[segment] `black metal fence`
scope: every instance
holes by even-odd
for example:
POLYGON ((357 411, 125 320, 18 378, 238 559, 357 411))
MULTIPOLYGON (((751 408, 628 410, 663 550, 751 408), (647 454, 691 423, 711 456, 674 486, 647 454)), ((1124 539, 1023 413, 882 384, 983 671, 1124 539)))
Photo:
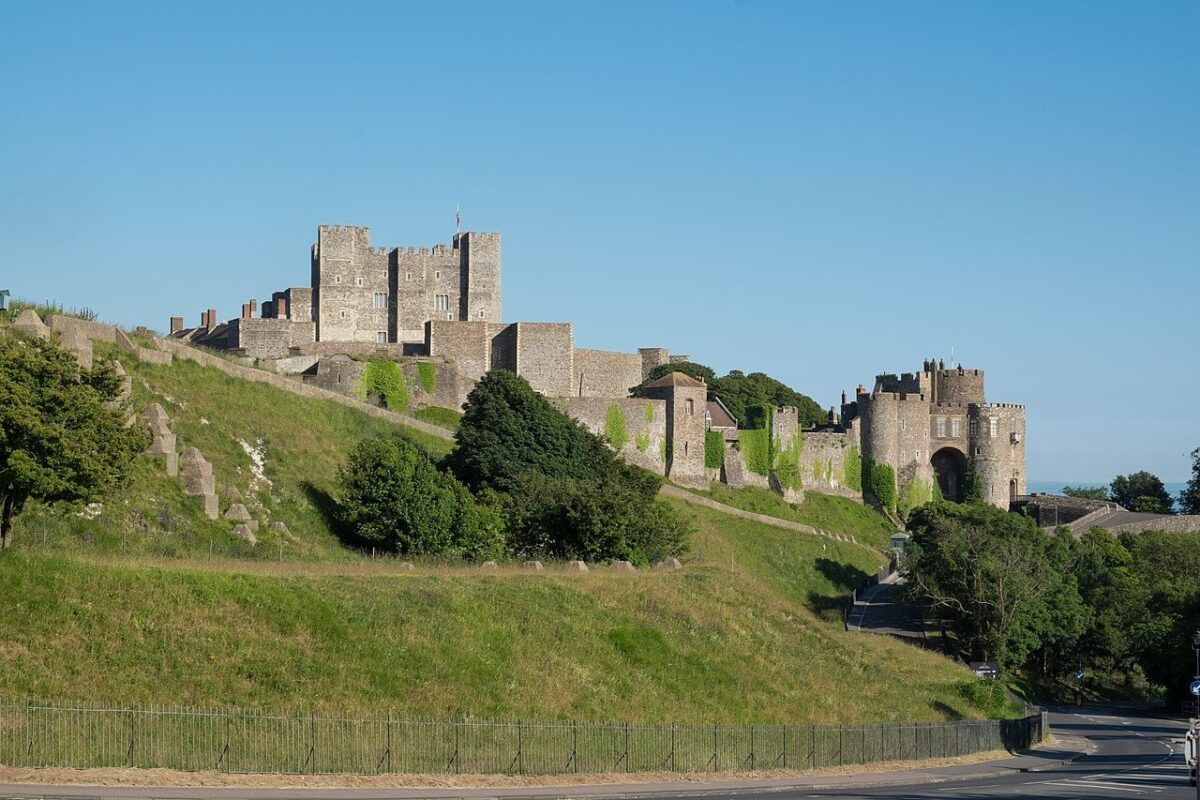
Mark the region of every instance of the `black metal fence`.
POLYGON ((773 725, 740 726, 593 722, 497 722, 412 720, 387 716, 358 718, 312 713, 285 714, 174 707, 109 708, 74 704, 0 702, 0 764, 11 766, 84 768, 127 767, 260 773, 553 774, 631 772, 687 772, 826 768, 840 765, 961 756, 984 751, 1022 749, 1041 741, 1046 734, 1043 714, 1018 719, 835 726, 773 725))

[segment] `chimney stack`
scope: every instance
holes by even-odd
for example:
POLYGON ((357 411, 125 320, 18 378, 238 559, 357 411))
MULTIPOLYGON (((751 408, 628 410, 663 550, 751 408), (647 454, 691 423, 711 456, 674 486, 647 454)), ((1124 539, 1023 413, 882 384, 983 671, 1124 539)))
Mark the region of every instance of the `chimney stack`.
POLYGON ((170 333, 174 334, 183 330, 183 317, 173 316, 170 319, 170 333))
POLYGON ((213 330, 217 327, 217 314, 216 309, 210 308, 207 313, 207 328, 210 333, 213 330))
POLYGON ((287 318, 287 300, 283 298, 280 298, 275 301, 275 318, 287 318))
POLYGON ((251 305, 248 303, 243 303, 241 307, 241 317, 243 320, 251 318, 251 305))
POLYGON ((250 313, 250 317, 255 317, 258 313, 258 304, 256 299, 252 298, 249 303, 250 313))

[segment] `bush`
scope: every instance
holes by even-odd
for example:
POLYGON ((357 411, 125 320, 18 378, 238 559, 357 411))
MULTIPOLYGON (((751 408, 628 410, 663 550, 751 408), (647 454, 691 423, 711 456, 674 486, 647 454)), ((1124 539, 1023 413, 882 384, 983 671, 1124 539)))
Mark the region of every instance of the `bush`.
POLYGON ((718 431, 708 431, 705 435, 705 467, 709 469, 719 469, 723 467, 725 454, 725 441, 722 433, 718 431))
POLYGON ((406 555, 434 555, 475 558, 495 557, 503 551, 503 532, 499 518, 490 510, 477 504, 465 486, 450 475, 438 469, 430 459, 412 443, 399 437, 374 436, 363 440, 357 445, 338 475, 341 518, 363 540, 406 555))
POLYGON ((389 410, 402 412, 407 409, 409 401, 408 388, 402 371, 396 362, 385 359, 371 359, 367 364, 360 379, 357 394, 361 400, 368 401, 374 397, 381 397, 389 410))
MULTIPOLYGON (((795 490, 801 489, 803 484, 800 463, 804 442, 803 433, 798 430, 788 448, 774 452, 773 459, 776 476, 782 486, 795 490)), ((773 451, 775 442, 771 442, 773 451)))
POLYGON ((667 556, 680 555, 686 548, 688 529, 684 522, 662 501, 647 498, 646 488, 657 489, 657 481, 643 486, 607 479, 598 483, 570 478, 554 479, 529 473, 517 489, 503 497, 502 506, 507 524, 509 549, 520 558, 578 559, 586 561, 625 560, 642 565, 667 556))

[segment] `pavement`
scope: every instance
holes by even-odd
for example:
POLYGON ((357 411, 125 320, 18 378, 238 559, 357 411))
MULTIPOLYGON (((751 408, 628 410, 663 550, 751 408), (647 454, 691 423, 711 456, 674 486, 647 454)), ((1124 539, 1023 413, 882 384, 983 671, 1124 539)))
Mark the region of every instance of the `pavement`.
POLYGON ((925 611, 922 606, 900 602, 905 582, 898 572, 861 593, 849 611, 846 624, 847 630, 893 636, 921 647, 942 651, 945 644, 939 631, 928 629, 925 619, 925 611))
POLYGON ((1051 745, 995 761, 972 764, 835 775, 796 775, 781 778, 594 785, 501 787, 309 788, 139 787, 21 784, 0 784, 0 798, 147 800, 443 800, 454 798, 466 800, 548 800, 552 798, 729 798, 764 793, 781 798, 930 798, 981 797, 1004 798, 1106 798, 1151 796, 1157 800, 1194 800, 1180 751, 1185 722, 1162 717, 1088 708, 1058 710, 1049 716, 1055 740, 1051 745))

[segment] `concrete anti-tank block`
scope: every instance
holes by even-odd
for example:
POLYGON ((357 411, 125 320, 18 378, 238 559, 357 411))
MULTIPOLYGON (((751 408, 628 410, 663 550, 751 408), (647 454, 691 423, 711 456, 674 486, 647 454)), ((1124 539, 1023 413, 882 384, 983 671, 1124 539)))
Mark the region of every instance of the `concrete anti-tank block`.
POLYGON ((534 571, 544 571, 544 566, 541 561, 533 560, 523 562, 522 567, 527 570, 534 571))
POLYGON ((256 546, 258 542, 257 538, 249 526, 244 524, 239 524, 234 527, 233 534, 252 546, 256 546))
POLYGON ((586 573, 590 570, 585 562, 578 560, 568 561, 565 566, 565 571, 572 573, 586 573))
POLYGON ((614 562, 612 566, 615 571, 622 572, 634 572, 636 569, 631 562, 622 560, 614 562))
POLYGON ((244 505, 237 503, 233 503, 227 510, 223 516, 230 521, 241 523, 248 523, 252 521, 252 517, 244 505))
POLYGON ((681 562, 676 558, 671 558, 665 559, 658 562, 654 565, 655 569, 664 570, 673 570, 682 568, 681 562))
POLYGON ((200 495, 202 502, 205 515, 208 519, 215 520, 220 516, 218 499, 215 493, 210 492, 205 494, 200 495))

